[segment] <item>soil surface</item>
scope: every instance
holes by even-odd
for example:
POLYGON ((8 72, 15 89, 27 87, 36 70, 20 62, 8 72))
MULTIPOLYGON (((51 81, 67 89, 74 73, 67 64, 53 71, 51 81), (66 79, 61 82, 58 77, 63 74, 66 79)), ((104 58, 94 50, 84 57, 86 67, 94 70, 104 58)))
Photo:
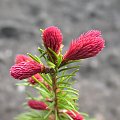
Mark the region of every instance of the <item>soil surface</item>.
POLYGON ((77 37, 82 33, 87 31, 91 29, 98 29, 102 31, 103 36, 106 41, 106 46, 104 50, 96 57, 84 60, 79 64, 81 65, 79 73, 76 76, 77 82, 74 86, 80 90, 80 98, 79 102, 80 106, 80 111, 88 113, 92 117, 94 117, 98 120, 120 120, 120 0, 0 0, 0 120, 12 120, 15 116, 23 111, 22 103, 25 102, 25 88, 14 86, 17 81, 10 77, 9 73, 9 69, 14 63, 14 59, 17 54, 25 54, 28 52, 35 54, 37 54, 37 47, 41 45, 42 41, 40 36, 41 34, 38 28, 44 28, 53 25, 58 26, 62 30, 64 37, 64 49, 66 50, 71 40, 77 37))

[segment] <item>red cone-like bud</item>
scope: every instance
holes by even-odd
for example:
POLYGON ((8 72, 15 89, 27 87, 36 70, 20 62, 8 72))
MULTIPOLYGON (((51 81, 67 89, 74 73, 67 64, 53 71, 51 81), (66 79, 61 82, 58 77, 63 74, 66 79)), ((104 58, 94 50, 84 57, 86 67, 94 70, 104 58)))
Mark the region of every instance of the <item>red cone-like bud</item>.
POLYGON ((25 55, 21 54, 20 54, 16 56, 15 61, 16 64, 20 63, 26 61, 24 62, 33 61, 32 58, 29 57, 25 55))
POLYGON ((33 100, 29 100, 28 102, 28 106, 32 108, 32 109, 41 110, 47 110, 48 108, 47 104, 41 101, 33 100))
POLYGON ((77 39, 71 42, 69 49, 63 57, 63 62, 66 61, 72 60, 76 60, 83 59, 95 56, 104 48, 104 41, 102 37, 101 36, 101 32, 96 30, 93 30, 89 31, 85 34, 83 34, 77 39))
POLYGON ((71 110, 67 110, 66 113, 74 120, 84 120, 83 116, 81 115, 77 112, 73 110, 69 111, 71 110))
POLYGON ((11 76, 12 76, 16 79, 20 79, 21 80, 32 76, 40 72, 43 72, 44 70, 44 66, 43 65, 38 63, 34 61, 30 61, 28 62, 22 62, 18 64, 13 65, 10 69, 10 72, 11 76))
MULTIPOLYGON (((47 90, 51 90, 51 87, 45 82, 44 81, 44 80, 40 75, 39 73, 35 74, 34 76, 39 82, 43 83, 46 87, 47 88, 49 89, 47 90)), ((29 83, 33 85, 35 85, 37 82, 31 77, 29 77, 28 80, 29 83)))
MULTIPOLYGON (((34 76, 38 81, 43 82, 43 78, 41 77, 39 73, 35 74, 34 76)), ((28 80, 28 82, 32 84, 33 85, 37 83, 31 76, 28 80)))
POLYGON ((53 26, 46 28, 43 32, 42 38, 44 43, 44 45, 46 48, 47 50, 48 48, 48 47, 52 49, 52 50, 58 54, 59 53, 62 42, 63 36, 62 38, 62 34, 61 31, 56 27, 53 26))

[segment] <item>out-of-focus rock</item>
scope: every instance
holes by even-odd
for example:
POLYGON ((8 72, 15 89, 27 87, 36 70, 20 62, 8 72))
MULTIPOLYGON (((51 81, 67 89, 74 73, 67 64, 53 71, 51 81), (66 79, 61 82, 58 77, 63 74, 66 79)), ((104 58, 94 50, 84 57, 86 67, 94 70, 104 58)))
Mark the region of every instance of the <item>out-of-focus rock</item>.
POLYGON ((106 47, 97 57, 84 60, 79 63, 80 67, 79 73, 73 78, 78 80, 77 81, 74 87, 80 90, 80 98, 79 103, 80 107, 80 111, 89 113, 91 117, 94 117, 98 120, 120 120, 120 79, 120 41, 120 9, 119 0, 43 0, 0 0, 0 84, 0 120, 12 120, 19 113, 23 111, 22 103, 25 102, 24 87, 16 87, 15 84, 17 81, 10 77, 9 73, 9 69, 14 63, 14 59, 16 54, 25 54, 28 52, 35 54, 37 54, 37 47, 41 45, 42 42, 41 37, 40 28, 44 29, 46 27, 51 25, 55 25, 59 27, 63 31, 64 39, 63 44, 65 44, 65 49, 66 51, 71 40, 77 37, 82 33, 87 31, 91 29, 100 29, 106 42, 106 47))

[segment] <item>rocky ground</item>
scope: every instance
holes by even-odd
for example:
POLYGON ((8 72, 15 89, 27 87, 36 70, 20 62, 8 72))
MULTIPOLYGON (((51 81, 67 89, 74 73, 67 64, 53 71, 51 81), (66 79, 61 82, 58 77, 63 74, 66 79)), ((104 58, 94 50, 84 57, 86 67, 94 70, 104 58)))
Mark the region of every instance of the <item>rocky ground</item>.
POLYGON ((25 101, 24 88, 15 86, 16 80, 12 79, 9 75, 9 70, 10 66, 14 64, 14 58, 16 54, 21 53, 25 53, 30 52, 34 54, 38 54, 36 49, 41 43, 39 28, 44 28, 51 25, 56 25, 63 31, 65 48, 66 49, 71 39, 79 36, 83 32, 87 31, 91 29, 97 29, 101 30, 106 41, 106 46, 104 50, 101 54, 94 58, 88 59, 81 62, 81 67, 79 73, 74 77, 78 80, 75 86, 77 88, 80 90, 80 101, 79 99, 80 107, 80 111, 89 113, 91 117, 95 117, 98 120, 120 120, 120 57, 120 0, 0 0, 0 120, 13 120, 13 117, 22 111, 23 111, 22 102, 25 101))

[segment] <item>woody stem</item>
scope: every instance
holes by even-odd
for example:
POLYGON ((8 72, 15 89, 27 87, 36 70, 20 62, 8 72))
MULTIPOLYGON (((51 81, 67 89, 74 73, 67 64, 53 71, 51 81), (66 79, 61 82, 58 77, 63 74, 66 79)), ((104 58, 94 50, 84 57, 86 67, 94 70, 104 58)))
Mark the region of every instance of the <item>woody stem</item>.
MULTIPOLYGON (((55 116, 57 113, 57 117, 59 112, 58 111, 58 105, 57 92, 57 84, 56 73, 53 73, 52 76, 52 83, 54 95, 54 102, 55 102, 54 106, 54 110, 55 116)), ((56 120, 56 116, 55 119, 56 120)))

